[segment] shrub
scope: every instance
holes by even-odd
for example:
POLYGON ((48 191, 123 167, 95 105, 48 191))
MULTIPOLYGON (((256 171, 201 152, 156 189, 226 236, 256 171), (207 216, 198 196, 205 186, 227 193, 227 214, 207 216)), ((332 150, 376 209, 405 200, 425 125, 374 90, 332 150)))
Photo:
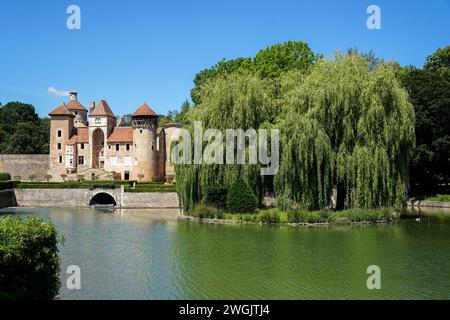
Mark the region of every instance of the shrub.
POLYGON ((0 175, 0 181, 7 181, 11 180, 11 176, 10 174, 5 172, 1 172, 0 175))
POLYGON ((264 213, 259 217, 259 221, 266 224, 275 224, 280 222, 280 219, 277 213, 277 211, 268 211, 264 213))
POLYGON ((208 186, 206 189, 206 193, 204 201, 205 204, 217 207, 218 208, 226 208, 227 204, 227 189, 226 187, 221 185, 216 184, 214 185, 208 186))
POLYGON ((37 217, 28 218, 23 220, 9 216, 0 217, 0 300, 14 300, 21 299, 46 300, 53 299, 57 296, 60 286, 59 274, 60 270, 60 261, 58 255, 58 243, 63 239, 58 237, 56 229, 52 223, 45 222, 41 219, 37 217))
POLYGON ((46 173, 45 178, 48 183, 53 177, 52 175, 48 174, 47 175, 46 173))
POLYGON ((23 178, 19 175, 15 175, 17 176, 14 176, 14 180, 19 181, 23 178))
POLYGON ((232 184, 228 191, 227 198, 227 207, 230 212, 237 213, 250 213, 255 211, 258 205, 258 201, 253 191, 247 183, 243 179, 239 178, 232 184))
POLYGON ((13 188, 13 183, 10 181, 0 181, 0 190, 14 189, 13 188))
POLYGON ((200 205, 195 207, 192 213, 192 216, 202 219, 212 219, 220 216, 221 215, 218 209, 213 207, 202 205, 200 205))
POLYGON ((297 210, 289 210, 287 213, 287 219, 288 223, 301 223, 306 221, 306 218, 305 213, 297 210))

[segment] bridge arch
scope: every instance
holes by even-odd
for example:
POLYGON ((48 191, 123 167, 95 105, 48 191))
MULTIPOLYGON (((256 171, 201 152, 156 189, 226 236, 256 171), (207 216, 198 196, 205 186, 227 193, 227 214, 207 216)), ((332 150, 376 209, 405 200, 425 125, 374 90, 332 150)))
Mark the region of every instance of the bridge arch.
POLYGON ((117 204, 115 198, 110 194, 106 192, 100 192, 94 195, 93 195, 89 203, 89 205, 111 205, 116 206, 117 204))

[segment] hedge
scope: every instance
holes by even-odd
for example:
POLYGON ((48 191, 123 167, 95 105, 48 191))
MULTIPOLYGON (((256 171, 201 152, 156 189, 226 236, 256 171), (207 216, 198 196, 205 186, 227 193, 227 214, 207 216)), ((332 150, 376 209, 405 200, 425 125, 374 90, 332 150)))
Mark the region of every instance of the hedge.
POLYGON ((48 300, 53 299, 58 295, 60 287, 59 273, 60 271, 60 260, 58 256, 58 243, 62 241, 62 238, 58 236, 55 226, 49 222, 45 222, 40 218, 36 217, 32 217, 25 219, 16 218, 11 216, 4 216, 0 218, 0 300, 48 300))
POLYGON ((7 181, 11 180, 11 175, 9 173, 1 172, 0 173, 0 181, 7 181))
POLYGON ((4 190, 16 188, 19 184, 21 182, 15 181, 0 181, 0 190, 4 190))
POLYGON ((94 180, 92 181, 79 181, 57 182, 20 182, 17 187, 21 189, 98 189, 96 188, 113 189, 119 187, 122 185, 126 187, 132 186, 135 181, 128 180, 124 181, 98 180, 94 180))

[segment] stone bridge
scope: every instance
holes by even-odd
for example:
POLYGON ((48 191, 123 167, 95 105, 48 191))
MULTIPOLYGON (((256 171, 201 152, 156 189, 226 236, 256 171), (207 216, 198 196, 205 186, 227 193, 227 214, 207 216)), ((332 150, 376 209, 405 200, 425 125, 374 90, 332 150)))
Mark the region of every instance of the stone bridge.
POLYGON ((101 204, 113 204, 118 208, 179 208, 178 198, 177 193, 173 192, 166 193, 162 192, 154 192, 150 193, 138 192, 126 192, 122 189, 96 189, 92 190, 86 189, 14 189, 16 201, 18 206, 31 207, 86 207, 91 205, 95 202, 101 204))

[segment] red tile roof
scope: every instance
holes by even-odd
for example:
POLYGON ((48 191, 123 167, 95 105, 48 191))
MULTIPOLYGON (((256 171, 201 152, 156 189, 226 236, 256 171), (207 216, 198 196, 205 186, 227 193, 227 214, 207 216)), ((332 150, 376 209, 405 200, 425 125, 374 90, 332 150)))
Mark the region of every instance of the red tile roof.
POLYGON ((67 108, 63 103, 48 114, 51 116, 66 116, 75 117, 75 115, 67 109, 67 108))
POLYGON ((73 145, 77 143, 87 143, 89 142, 88 133, 88 128, 74 128, 74 130, 72 133, 72 137, 68 140, 67 145, 73 145))
POLYGON ((132 142, 133 140, 133 128, 131 127, 114 127, 112 132, 109 136, 107 140, 108 143, 125 142, 132 142))
POLYGON ((93 110, 90 114, 92 116, 108 116, 115 117, 115 116, 111 109, 105 100, 100 100, 95 106, 93 110))
POLYGON ((75 110, 86 111, 87 113, 87 110, 79 101, 75 100, 69 100, 71 101, 67 102, 66 107, 70 110, 75 110))
POLYGON ((89 143, 88 128, 77 128, 78 139, 77 140, 78 143, 89 143))
POLYGON ((157 114, 144 102, 132 115, 133 117, 144 116, 157 117, 157 114))
POLYGON ((73 135, 69 140, 67 143, 67 145, 75 145, 77 142, 77 135, 73 135))

